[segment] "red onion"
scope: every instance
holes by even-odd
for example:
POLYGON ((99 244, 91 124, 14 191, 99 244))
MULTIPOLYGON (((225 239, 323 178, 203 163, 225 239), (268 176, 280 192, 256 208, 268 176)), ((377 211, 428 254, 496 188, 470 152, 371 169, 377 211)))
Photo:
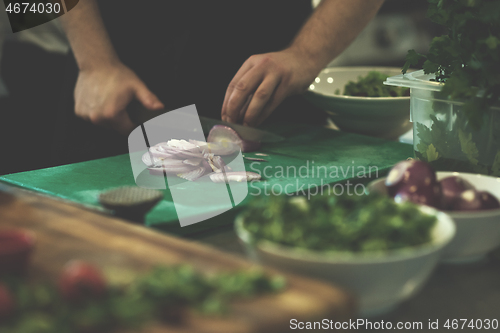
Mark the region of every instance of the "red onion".
POLYGON ((425 162, 417 160, 406 160, 398 163, 392 168, 387 177, 385 182, 389 195, 394 196, 401 190, 404 188, 408 188, 414 185, 421 187, 425 186, 432 187, 437 183, 435 172, 429 164, 425 162))
POLYGON ((202 141, 192 140, 188 140, 197 146, 203 154, 207 153, 211 153, 215 155, 219 155, 223 156, 230 155, 234 153, 239 150, 238 145, 230 142, 209 142, 207 143, 202 141))
POLYGON ((412 184, 403 187, 399 189, 394 198, 396 202, 409 201, 413 202, 413 203, 425 205, 437 208, 440 208, 440 186, 437 184, 430 186, 416 184, 412 184))
POLYGON ((497 198, 490 193, 485 191, 484 191, 477 192, 481 202, 481 208, 486 210, 487 209, 495 209, 500 208, 500 203, 497 198))
POLYGON ((252 172, 246 172, 242 171, 244 172, 226 172, 214 173, 210 175, 210 179, 214 182, 217 183, 221 182, 225 182, 225 177, 227 178, 228 182, 232 181, 241 182, 245 181, 246 182, 256 180, 260 180, 261 176, 259 174, 252 172))
POLYGON ((463 211, 471 211, 480 210, 482 206, 482 203, 478 192, 473 189, 467 190, 461 193, 453 202, 451 208, 452 210, 463 211))
POLYGON ((471 189, 462 192, 452 203, 451 207, 450 205, 451 210, 458 211, 477 211, 482 210, 495 209, 500 208, 500 204, 494 196, 487 192, 471 189))
POLYGON ((441 186, 442 192, 442 209, 451 209, 453 203, 464 191, 474 189, 474 186, 469 182, 459 177, 455 176, 451 176, 443 179, 439 182, 441 186))
POLYGON ((241 137, 235 130, 227 126, 221 125, 215 125, 209 133, 207 140, 210 144, 211 142, 222 143, 233 143, 239 146, 242 152, 248 152, 257 150, 262 144, 259 142, 244 140, 241 137))

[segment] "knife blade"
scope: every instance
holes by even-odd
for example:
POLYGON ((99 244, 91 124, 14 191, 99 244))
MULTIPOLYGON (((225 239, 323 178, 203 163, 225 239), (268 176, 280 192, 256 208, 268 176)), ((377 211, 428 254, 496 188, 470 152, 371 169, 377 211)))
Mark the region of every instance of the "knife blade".
MULTIPOLYGON (((244 126, 202 116, 199 116, 200 122, 204 133, 207 135, 214 125, 221 125, 228 126, 237 132, 244 140, 255 141, 265 143, 270 143, 279 142, 285 140, 282 136, 262 130, 250 127, 244 126)), ((140 125, 160 115, 170 111, 169 109, 153 110, 148 110, 138 101, 134 100, 127 106, 127 112, 133 123, 140 125)))

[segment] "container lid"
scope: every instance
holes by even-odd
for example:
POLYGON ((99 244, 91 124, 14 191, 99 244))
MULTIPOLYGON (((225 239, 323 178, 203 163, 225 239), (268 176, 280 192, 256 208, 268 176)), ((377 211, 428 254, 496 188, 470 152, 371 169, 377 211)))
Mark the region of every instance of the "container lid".
POLYGON ((429 80, 436 78, 434 74, 424 74, 423 69, 418 71, 411 72, 390 77, 386 79, 383 83, 386 85, 397 86, 420 89, 434 91, 441 91, 442 83, 429 80))

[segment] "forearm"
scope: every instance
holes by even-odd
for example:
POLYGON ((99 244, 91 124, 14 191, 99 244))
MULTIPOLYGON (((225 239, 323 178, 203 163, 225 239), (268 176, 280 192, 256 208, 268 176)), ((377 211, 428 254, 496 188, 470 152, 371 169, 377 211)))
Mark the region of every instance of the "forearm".
POLYGON ((318 72, 328 64, 332 60, 344 51, 375 15, 385 0, 323 0, 300 31, 292 43, 289 49, 300 54, 318 72))
POLYGON ((118 57, 113 47, 102 20, 97 4, 95 0, 81 0, 75 8, 65 15, 61 17, 61 22, 69 40, 79 68, 82 70, 95 68, 105 66, 119 61, 118 57))

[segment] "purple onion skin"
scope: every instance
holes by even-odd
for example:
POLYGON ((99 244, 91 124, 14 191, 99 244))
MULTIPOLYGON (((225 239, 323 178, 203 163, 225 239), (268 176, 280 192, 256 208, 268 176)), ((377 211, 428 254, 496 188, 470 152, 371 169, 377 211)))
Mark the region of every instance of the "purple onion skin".
POLYGON ((454 202, 464 191, 471 190, 475 189, 471 183, 466 180, 456 176, 451 176, 443 179, 439 182, 441 186, 442 194, 442 209, 448 210, 452 208, 454 202))
POLYGON ((450 207, 452 211, 476 211, 482 209, 482 203, 479 194, 476 190, 472 189, 471 190, 467 190, 461 193, 452 203, 450 207))
POLYGON ((385 183, 389 196, 395 197, 400 191, 407 192, 404 188, 408 189, 414 185, 418 187, 428 187, 433 188, 437 183, 436 174, 432 167, 428 163, 417 160, 406 160, 398 163, 392 168, 387 177, 385 183))
POLYGON ((431 186, 414 184, 405 186, 399 189, 394 198, 396 202, 410 201, 417 204, 430 206, 439 209, 441 206, 441 190, 440 185, 436 183, 431 186))
POLYGON ((496 209, 500 208, 500 203, 497 198, 490 193, 485 191, 481 191, 477 193, 481 202, 481 208, 484 210, 492 209, 496 209))
POLYGON ((220 139, 224 139, 237 145, 240 147, 242 152, 250 152, 258 150, 261 146, 260 142, 246 140, 242 139, 240 135, 233 129, 227 126, 223 125, 215 125, 211 130, 207 138, 207 142, 218 142, 223 141, 220 139))

